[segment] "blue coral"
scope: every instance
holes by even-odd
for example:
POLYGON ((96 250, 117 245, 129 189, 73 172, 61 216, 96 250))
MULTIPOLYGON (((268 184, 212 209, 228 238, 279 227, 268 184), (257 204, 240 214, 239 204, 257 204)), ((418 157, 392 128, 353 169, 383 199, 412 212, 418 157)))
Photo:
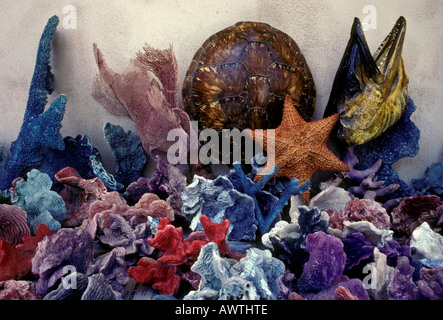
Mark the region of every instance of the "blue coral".
POLYGON ((275 222, 277 218, 283 210, 284 206, 288 203, 292 195, 297 195, 309 190, 310 180, 306 181, 301 185, 299 185, 299 181, 295 178, 291 180, 284 191, 282 192, 280 197, 276 203, 270 208, 268 207, 265 211, 258 201, 263 194, 263 187, 272 179, 279 169, 277 165, 258 182, 254 183, 251 179, 247 178, 242 168, 240 163, 236 162, 233 165, 235 171, 238 175, 238 177, 242 186, 242 191, 254 199, 255 205, 255 215, 258 222, 260 232, 263 234, 267 233, 275 222))
POLYGON ((419 179, 413 179, 412 182, 414 189, 418 191, 419 193, 424 194, 433 195, 431 194, 437 195, 441 197, 443 196, 443 161, 439 161, 441 162, 434 163, 426 170, 426 174, 425 178, 419 179))
POLYGON ((112 150, 116 166, 115 171, 115 176, 116 180, 125 186, 127 186, 132 182, 137 180, 141 175, 144 167, 147 160, 140 140, 138 136, 130 131, 126 132, 122 127, 106 122, 103 129, 105 137, 112 150))
POLYGON ((42 148, 47 147, 53 149, 63 150, 64 146, 63 139, 59 132, 61 128, 61 122, 64 115, 67 98, 63 94, 57 97, 45 112, 45 107, 47 103, 48 97, 54 90, 54 76, 49 65, 51 48, 50 44, 56 30, 59 20, 57 16, 54 16, 49 19, 41 37, 37 54, 35 70, 31 83, 27 105, 22 125, 18 137, 11 145, 11 154, 5 171, 0 181, 0 189, 3 190, 11 187, 13 179, 24 175, 26 171, 39 165, 42 160, 42 148))
POLYGON ((381 158, 383 162, 377 173, 379 180, 384 181, 386 185, 397 184, 401 187, 390 195, 391 199, 414 195, 416 191, 399 178, 398 174, 392 167, 393 164, 404 157, 413 157, 417 155, 419 151, 420 130, 415 125, 410 118, 416 107, 412 99, 410 97, 407 105, 406 105, 404 113, 398 122, 381 136, 362 145, 356 146, 354 151, 359 161, 357 169, 363 170, 369 168, 381 158))

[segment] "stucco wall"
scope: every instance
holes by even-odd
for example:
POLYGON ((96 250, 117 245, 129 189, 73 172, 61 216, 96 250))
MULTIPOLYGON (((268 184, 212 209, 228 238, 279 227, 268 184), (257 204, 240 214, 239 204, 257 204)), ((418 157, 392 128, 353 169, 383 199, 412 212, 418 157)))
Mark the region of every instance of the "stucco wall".
POLYGON ((409 91, 418 108, 412 118, 421 131, 420 153, 417 157, 404 159, 395 165, 402 178, 407 181, 421 176, 428 165, 441 159, 443 151, 443 128, 441 124, 443 117, 443 75, 441 66, 443 62, 443 36, 439 27, 443 18, 443 2, 439 0, 401 0, 387 2, 379 0, 364 1, 356 0, 245 0, 239 1, 203 0, 100 0, 91 1, 47 0, 30 0, 19 2, 8 0, 0 0, 2 15, 0 22, 0 142, 7 150, 18 135, 27 100, 27 94, 34 67, 36 51, 41 33, 48 18, 54 14, 58 15, 61 21, 53 43, 52 65, 56 78, 56 90, 52 97, 64 92, 69 97, 62 130, 63 136, 88 135, 103 155, 105 167, 113 171, 112 153, 103 136, 103 124, 107 121, 135 131, 131 120, 110 115, 90 94, 93 80, 97 71, 91 45, 96 42, 107 59, 108 64, 116 71, 123 71, 129 60, 147 42, 154 47, 165 48, 172 44, 177 57, 181 82, 195 52, 210 35, 241 20, 254 20, 268 23, 292 36, 298 44, 306 58, 313 74, 318 92, 316 118, 321 116, 327 102, 333 79, 347 42, 354 16, 365 19, 364 6, 369 5, 376 9, 376 28, 365 32, 370 48, 375 50, 390 30, 398 17, 402 14, 407 20, 408 26, 403 54, 406 71, 410 78, 409 91), (69 4, 76 8, 77 29, 63 29, 63 20, 68 15, 62 11, 69 4))

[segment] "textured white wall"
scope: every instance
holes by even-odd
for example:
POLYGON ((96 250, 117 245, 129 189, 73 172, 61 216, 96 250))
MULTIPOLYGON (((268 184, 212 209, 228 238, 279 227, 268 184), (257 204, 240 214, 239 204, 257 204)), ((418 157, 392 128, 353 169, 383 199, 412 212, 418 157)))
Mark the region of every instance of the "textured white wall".
POLYGON ((428 164, 441 160, 443 149, 443 128, 441 124, 443 117, 443 75, 441 67, 443 63, 443 35, 439 28, 443 19, 443 2, 439 0, 399 0, 387 2, 380 0, 244 0, 240 1, 164 0, 28 0, 20 3, 12 0, 0 0, 2 15, 0 22, 0 141, 9 151, 10 144, 18 135, 27 100, 27 94, 33 71, 39 38, 48 18, 54 14, 58 15, 61 21, 53 42, 52 65, 56 78, 56 89, 52 99, 62 92, 68 95, 68 104, 63 122, 62 135, 87 134, 103 155, 105 167, 112 171, 114 166, 110 149, 103 136, 102 128, 105 121, 123 126, 127 130, 135 130, 131 120, 110 115, 90 94, 93 80, 97 71, 92 51, 92 43, 97 42, 109 65, 117 71, 123 71, 129 60, 147 42, 154 47, 166 48, 172 43, 177 57, 181 82, 195 52, 210 35, 241 20, 251 20, 265 22, 287 33, 295 39, 306 58, 314 77, 318 93, 316 119, 321 116, 328 100, 334 76, 348 40, 354 17, 364 18, 363 8, 367 5, 373 5, 377 11, 377 29, 365 32, 371 50, 375 50, 390 30, 398 17, 402 14, 407 20, 408 26, 403 54, 406 71, 410 78, 409 91, 419 109, 413 114, 413 120, 421 131, 420 153, 417 157, 404 159, 395 165, 404 180, 421 177, 428 164), (77 11, 77 29, 63 29, 63 7, 73 5, 77 11))

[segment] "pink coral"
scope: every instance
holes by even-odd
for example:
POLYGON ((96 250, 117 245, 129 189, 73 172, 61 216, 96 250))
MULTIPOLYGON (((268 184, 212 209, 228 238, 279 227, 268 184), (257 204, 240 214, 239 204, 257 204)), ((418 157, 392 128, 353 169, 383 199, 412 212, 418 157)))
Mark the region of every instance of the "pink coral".
POLYGON ((107 190, 103 182, 97 178, 87 180, 82 178, 74 168, 70 167, 66 167, 55 174, 55 178, 60 182, 64 184, 64 188, 60 193, 60 194, 65 202, 66 212, 66 219, 62 222, 62 226, 67 227, 72 227, 79 226, 89 215, 89 207, 91 203, 97 200, 102 200, 106 194, 107 190))
POLYGON ((330 227, 343 230, 344 226, 344 221, 349 221, 353 222, 358 221, 369 221, 376 227, 380 229, 389 229, 391 226, 390 219, 385 208, 381 204, 374 200, 370 199, 363 199, 355 198, 347 203, 343 211, 338 212, 331 210, 326 210, 330 217, 330 227))
POLYGON ((105 226, 109 227, 109 216, 112 214, 119 214, 129 221, 132 217, 136 217, 146 221, 148 216, 159 218, 165 217, 171 220, 174 220, 174 211, 165 201, 160 199, 157 195, 149 193, 144 194, 139 201, 133 206, 129 206, 123 197, 117 192, 108 192, 102 200, 98 200, 92 203, 89 208, 89 219, 92 220, 96 214, 100 213, 105 226))
POLYGON ((25 281, 7 280, 9 281, 0 282, 0 300, 41 300, 41 296, 36 293, 35 287, 35 283, 31 281, 25 281))
POLYGON ((177 63, 172 48, 165 50, 156 50, 146 44, 143 52, 139 52, 136 59, 131 60, 129 69, 123 74, 114 73, 107 65, 100 50, 95 43, 93 46, 94 54, 99 70, 93 89, 93 96, 98 101, 112 114, 130 117, 134 123, 144 149, 152 156, 159 152, 167 152, 169 148, 176 141, 167 141, 168 133, 174 129, 185 146, 189 145, 190 122, 188 114, 178 107, 178 82, 177 63), (156 81, 152 73, 160 79, 161 85, 156 81))
POLYGON ((27 215, 26 211, 21 208, 17 206, 4 204, 0 204, 0 238, 8 242, 13 246, 20 244, 24 236, 30 236, 30 231, 29 227, 27 223, 27 215))
POLYGON ((38 244, 45 236, 52 235, 48 227, 44 224, 40 224, 36 231, 36 236, 25 236, 22 243, 14 247, 8 242, 0 239, 0 281, 15 279, 20 279, 31 271, 32 267, 32 260, 37 250, 38 244))

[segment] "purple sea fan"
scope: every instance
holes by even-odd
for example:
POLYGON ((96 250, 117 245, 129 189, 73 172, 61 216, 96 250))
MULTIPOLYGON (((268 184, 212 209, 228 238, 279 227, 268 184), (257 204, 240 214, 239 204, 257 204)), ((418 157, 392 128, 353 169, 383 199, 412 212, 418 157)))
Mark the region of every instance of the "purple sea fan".
POLYGON ((94 83, 92 95, 98 101, 112 114, 130 117, 134 123, 144 149, 152 156, 156 154, 166 153, 173 142, 167 140, 168 134, 173 128, 178 135, 183 147, 188 147, 190 129, 190 122, 188 114, 178 107, 178 78, 176 58, 171 48, 164 50, 155 50, 147 44, 144 48, 144 52, 139 52, 136 59, 131 59, 129 69, 123 74, 114 73, 107 65, 100 50, 95 43, 93 49, 99 72, 94 83), (160 79, 161 85, 153 78, 152 73, 160 79))

